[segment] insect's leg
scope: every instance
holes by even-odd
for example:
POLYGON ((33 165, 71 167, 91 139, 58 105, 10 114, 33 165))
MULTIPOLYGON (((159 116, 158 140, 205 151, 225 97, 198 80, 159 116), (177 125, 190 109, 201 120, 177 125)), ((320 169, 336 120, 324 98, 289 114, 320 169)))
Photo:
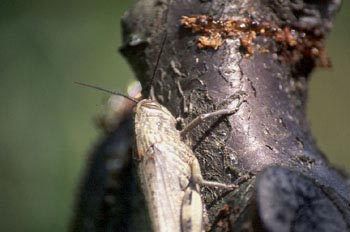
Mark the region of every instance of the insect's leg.
POLYGON ((192 178, 192 180, 193 182, 199 185, 203 185, 211 187, 225 188, 228 189, 234 189, 238 188, 238 185, 232 184, 226 184, 213 181, 208 181, 203 179, 203 177, 201 173, 200 166, 198 161, 195 157, 195 160, 194 158, 191 164, 192 178))
POLYGON ((234 182, 234 184, 239 185, 247 181, 253 177, 249 174, 244 174, 246 175, 243 175, 237 178, 234 182))
POLYGON ((210 224, 208 213, 206 208, 205 205, 202 204, 203 224, 204 231, 210 231, 211 227, 211 222, 210 224))
POLYGON ((198 116, 187 125, 180 133, 181 137, 185 137, 189 131, 190 132, 192 130, 201 123, 210 118, 217 116, 228 115, 236 113, 239 109, 240 107, 245 101, 242 97, 245 93, 241 91, 240 91, 233 96, 233 99, 237 99, 239 100, 235 108, 231 109, 223 109, 215 111, 210 113, 202 114, 198 116))

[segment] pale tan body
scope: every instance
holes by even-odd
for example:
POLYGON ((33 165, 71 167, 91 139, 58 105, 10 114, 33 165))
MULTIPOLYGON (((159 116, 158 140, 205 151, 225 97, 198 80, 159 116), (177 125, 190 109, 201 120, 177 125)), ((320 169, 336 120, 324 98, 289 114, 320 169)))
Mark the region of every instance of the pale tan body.
POLYGON ((203 227, 202 204, 196 179, 197 175, 201 180, 201 175, 198 162, 191 149, 181 140, 180 133, 175 127, 176 123, 175 119, 167 109, 156 102, 151 100, 143 100, 136 105, 135 126, 137 152, 140 160, 139 165, 139 171, 144 192, 146 197, 153 226, 155 232, 201 232, 203 227))
MULTIPOLYGON (((137 153, 139 163, 138 167, 143 190, 149 210, 154 232, 201 232, 203 229, 203 210, 201 198, 199 191, 199 185, 232 189, 238 188, 235 184, 228 185, 216 182, 203 180, 201 173, 199 164, 191 149, 182 141, 181 136, 184 136, 203 121, 211 117, 233 114, 238 111, 239 107, 245 101, 239 101, 234 109, 225 109, 206 114, 200 115, 187 125, 181 132, 176 129, 176 120, 166 108, 152 100, 146 99, 137 103, 135 117, 135 130, 137 153)), ((79 82, 75 82, 76 84, 104 91, 109 93, 123 96, 136 103, 137 101, 127 96, 100 87, 79 82)), ((241 99, 241 93, 237 93, 236 98, 241 99)))
POLYGON ((207 114, 201 115, 192 121, 181 133, 176 128, 176 120, 166 108, 152 100, 146 99, 139 102, 136 107, 135 120, 135 130, 137 151, 139 162, 138 167, 142 185, 146 198, 154 231, 157 232, 199 232, 203 231, 203 208, 201 198, 199 191, 199 185, 232 189, 238 188, 235 184, 228 185, 216 182, 203 180, 198 161, 190 147, 182 141, 181 136, 185 134, 184 131, 188 131, 198 125, 202 121, 210 117, 235 113, 242 102, 238 103, 236 108, 232 110, 220 110, 207 114))
MULTIPOLYGON (((138 168, 152 223, 154 232, 201 232, 203 225, 203 217, 202 204, 198 184, 205 184, 211 186, 228 188, 228 186, 216 182, 204 181, 201 174, 199 164, 191 149, 181 140, 180 132, 175 128, 176 120, 167 109, 156 102, 151 100, 146 99, 137 103, 135 117, 135 129, 137 150, 139 162, 138 168)), ((79 82, 75 82, 76 84, 104 91, 113 94, 121 95, 136 103, 136 101, 126 96, 100 87, 79 82)), ((194 127, 199 124, 200 120, 196 119, 185 131, 189 131, 194 127)))

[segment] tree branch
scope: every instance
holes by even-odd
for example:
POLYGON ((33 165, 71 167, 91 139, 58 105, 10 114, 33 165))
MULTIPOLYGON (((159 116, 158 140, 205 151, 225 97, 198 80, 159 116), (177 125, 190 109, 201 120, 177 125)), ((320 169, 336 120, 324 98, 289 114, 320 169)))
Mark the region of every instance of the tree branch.
MULTIPOLYGON (((347 203, 350 199, 349 188, 341 175, 333 169, 325 157, 318 149, 312 136, 306 116, 306 107, 309 75, 316 65, 325 66, 329 65, 323 49, 324 38, 331 27, 333 18, 339 6, 339 1, 266 1, 159 1, 146 0, 138 1, 134 8, 127 12, 123 18, 124 42, 123 54, 128 58, 143 86, 149 86, 156 55, 159 51, 162 38, 167 34, 167 40, 158 68, 158 72, 152 83, 157 100, 171 111, 175 117, 182 118, 186 124, 200 114, 232 106, 230 97, 241 91, 247 93, 246 103, 234 115, 217 119, 195 129, 190 135, 190 142, 199 160, 205 178, 230 183, 243 174, 248 173, 256 175, 270 165, 277 165, 316 181, 317 185, 333 189, 347 203), (213 24, 224 24, 226 20, 238 23, 237 32, 229 33, 225 27, 215 29, 213 24), (198 20, 196 25, 188 26, 192 31, 185 28, 180 22, 184 15, 198 20)), ((255 179, 253 177, 241 190, 227 195, 222 199, 222 192, 204 189, 203 194, 210 218, 214 220, 219 211, 223 208, 223 202, 230 202, 231 212, 227 217, 233 229, 241 228, 242 224, 237 222, 251 219, 253 211, 246 213, 245 209, 253 207, 253 195, 255 179)), ((144 89, 144 96, 148 95, 148 89, 144 89)))
MULTIPOLYGON (((244 174, 250 174, 250 179, 233 192, 203 188, 202 193, 212 226, 211 231, 323 231, 350 231, 350 189, 342 175, 333 168, 316 146, 306 116, 306 110, 309 76, 315 66, 329 66, 323 47, 324 39, 331 27, 333 18, 340 5, 340 0, 306 1, 248 0, 244 1, 152 0, 139 0, 122 18, 124 45, 121 50, 133 68, 143 87, 143 95, 146 99, 152 89, 156 99, 186 124, 200 114, 235 106, 234 95, 239 92, 244 92, 246 101, 234 115, 217 118, 201 125, 189 133, 188 140, 200 162, 204 179, 232 183, 244 174), (165 35, 166 40, 154 80, 152 75, 165 35)), ((99 215, 108 212, 99 202, 95 202, 99 212, 84 218, 83 206, 94 200, 83 198, 85 192, 92 192, 83 187, 73 225, 79 224, 74 231, 86 231, 82 225, 91 224, 97 225, 93 231, 109 231, 106 226, 112 231, 147 231, 147 220, 142 218, 142 210, 135 216, 133 207, 115 214, 105 214, 108 222, 99 220, 99 215), (138 228, 131 226, 136 221, 140 221, 138 228), (120 222, 121 218, 129 220, 127 224, 120 222)), ((143 202, 135 187, 128 189, 133 198, 120 203, 117 207, 143 202)), ((115 131, 121 139, 118 143, 110 137, 95 150, 96 154, 104 150, 108 140, 115 144, 119 143, 128 132, 120 132, 122 126, 115 131)), ((119 178, 117 185, 122 187, 128 180, 119 178)), ((126 189, 121 188, 113 193, 125 193, 126 189)), ((103 187, 102 197, 106 195, 107 187, 103 187)), ((102 184, 110 174, 106 172, 102 184)), ((90 170, 87 176, 95 176, 90 170)), ((90 182, 86 180, 84 186, 88 186, 90 182)), ((108 208, 117 206, 113 203, 108 208)))

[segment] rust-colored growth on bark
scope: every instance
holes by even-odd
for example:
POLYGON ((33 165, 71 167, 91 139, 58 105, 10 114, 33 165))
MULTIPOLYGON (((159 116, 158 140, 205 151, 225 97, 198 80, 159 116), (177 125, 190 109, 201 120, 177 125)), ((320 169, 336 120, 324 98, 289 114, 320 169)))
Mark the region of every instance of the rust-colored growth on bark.
MULTIPOLYGON (((255 45, 254 41, 257 36, 264 36, 272 39, 277 43, 281 45, 278 54, 281 61, 289 63, 295 63, 299 61, 303 58, 309 58, 315 61, 316 65, 323 67, 330 67, 331 65, 326 55, 324 47, 324 36, 316 29, 312 29, 306 30, 302 28, 293 28, 290 26, 279 27, 271 22, 263 21, 258 21, 247 18, 241 19, 214 19, 213 17, 202 15, 197 15, 193 16, 183 16, 180 24, 186 28, 190 29, 194 32, 203 34, 199 39, 198 48, 212 48, 217 49, 221 47, 226 38, 237 37, 240 39, 241 45, 246 51, 246 56, 249 56, 255 53, 255 45)), ((270 52, 267 48, 260 48, 257 52, 261 53, 270 52)))
POLYGON ((216 50, 220 47, 221 47, 224 41, 223 40, 221 34, 217 32, 213 32, 212 35, 208 36, 201 36, 197 39, 199 40, 198 47, 200 48, 211 47, 215 49, 216 50))

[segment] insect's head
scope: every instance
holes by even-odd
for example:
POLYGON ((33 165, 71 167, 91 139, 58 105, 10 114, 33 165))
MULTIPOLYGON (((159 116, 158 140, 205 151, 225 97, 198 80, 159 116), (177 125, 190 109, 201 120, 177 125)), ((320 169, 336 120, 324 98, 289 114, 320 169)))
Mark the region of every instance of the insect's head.
POLYGON ((157 102, 149 99, 145 99, 141 101, 139 105, 141 106, 139 107, 144 107, 154 110, 159 110, 161 109, 161 105, 157 102))
POLYGON ((166 108, 156 101, 149 99, 143 99, 137 104, 135 112, 136 112, 136 119, 137 117, 139 121, 141 121, 145 120, 141 118, 153 118, 154 122, 158 121, 161 123, 168 123, 175 124, 172 121, 174 118, 170 112, 166 108))

